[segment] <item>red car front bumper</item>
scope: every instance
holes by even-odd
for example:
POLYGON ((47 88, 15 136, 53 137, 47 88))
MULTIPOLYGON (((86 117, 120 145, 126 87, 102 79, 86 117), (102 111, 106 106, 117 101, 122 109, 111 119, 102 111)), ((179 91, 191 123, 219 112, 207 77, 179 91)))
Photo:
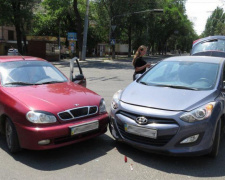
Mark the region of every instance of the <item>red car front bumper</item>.
POLYGON ((98 116, 87 118, 86 119, 74 122, 45 127, 32 127, 24 126, 20 124, 15 124, 20 144, 21 148, 36 150, 40 150, 51 149, 60 147, 68 145, 82 141, 98 136, 106 132, 107 130, 107 125, 109 121, 109 119, 108 114, 103 114, 98 116), (76 135, 71 136, 70 131, 70 127, 84 123, 90 122, 98 120, 99 122, 99 128, 93 131, 87 132, 82 134, 76 135), (39 145, 38 142, 43 140, 50 140, 50 143, 46 145, 39 145))

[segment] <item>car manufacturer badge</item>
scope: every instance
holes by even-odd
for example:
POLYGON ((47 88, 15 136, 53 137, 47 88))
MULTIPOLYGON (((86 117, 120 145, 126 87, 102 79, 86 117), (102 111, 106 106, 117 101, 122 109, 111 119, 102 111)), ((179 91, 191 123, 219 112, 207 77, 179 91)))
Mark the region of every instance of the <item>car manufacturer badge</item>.
POLYGON ((139 117, 137 117, 136 120, 137 123, 141 125, 145 125, 149 123, 148 122, 147 118, 146 118, 143 116, 139 117))
POLYGON ((79 104, 75 104, 75 106, 79 106, 79 104))

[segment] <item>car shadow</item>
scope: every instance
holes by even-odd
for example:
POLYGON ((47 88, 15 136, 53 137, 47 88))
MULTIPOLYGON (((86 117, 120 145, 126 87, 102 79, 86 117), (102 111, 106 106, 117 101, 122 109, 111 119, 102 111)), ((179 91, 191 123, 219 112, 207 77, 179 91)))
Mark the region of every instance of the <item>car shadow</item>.
POLYGON ((223 142, 221 142, 218 156, 216 158, 212 158, 205 155, 205 156, 188 157, 168 156, 164 155, 145 152, 141 150, 135 148, 127 144, 118 142, 116 143, 116 147, 119 153, 123 154, 123 155, 127 156, 129 162, 129 157, 135 164, 135 162, 154 169, 172 174, 176 174, 189 176, 202 178, 207 177, 220 177, 225 176, 224 166, 225 158, 225 154, 222 153, 225 151, 225 142, 223 138, 223 142))
POLYGON ((16 154, 12 154, 8 151, 5 140, 3 136, 1 136, 0 141, 0 147, 12 157, 17 161, 35 169, 43 171, 53 171, 70 167, 76 165, 81 165, 86 163, 97 159, 107 154, 107 152, 114 148, 115 148, 115 143, 112 138, 105 134, 86 141, 77 143, 72 145, 50 150, 37 151, 31 150, 26 150, 24 149, 16 154))

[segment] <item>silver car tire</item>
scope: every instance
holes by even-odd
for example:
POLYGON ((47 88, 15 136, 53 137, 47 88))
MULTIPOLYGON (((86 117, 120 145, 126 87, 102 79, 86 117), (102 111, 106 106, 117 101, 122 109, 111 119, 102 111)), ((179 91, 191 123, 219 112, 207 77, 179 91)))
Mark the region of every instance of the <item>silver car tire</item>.
POLYGON ((220 142, 221 132, 221 118, 217 123, 216 131, 213 143, 212 149, 210 153, 208 155, 211 157, 216 157, 218 155, 220 142))
POLYGON ((116 131, 113 123, 111 119, 109 123, 109 128, 110 132, 116 141, 118 141, 119 137, 116 131))

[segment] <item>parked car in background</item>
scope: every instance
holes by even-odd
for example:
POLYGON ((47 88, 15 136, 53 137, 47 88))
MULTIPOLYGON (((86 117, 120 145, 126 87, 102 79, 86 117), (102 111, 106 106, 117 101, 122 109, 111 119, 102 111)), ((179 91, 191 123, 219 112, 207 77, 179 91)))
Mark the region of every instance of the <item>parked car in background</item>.
MULTIPOLYGON (((0 127, 1 133, 5 134, 8 148, 13 153, 18 151, 22 148, 36 150, 42 150, 55 148, 86 140, 102 134, 106 132, 109 119, 106 111, 104 99, 94 92, 86 88, 71 81, 49 62, 39 58, 24 56, 0 56, 0 73, 1 77, 0 96, 0 127)), ((78 83, 82 81, 81 77, 85 78, 81 75, 72 79, 78 83)))
POLYGON ((221 57, 225 57, 225 36, 211 36, 207 37, 200 39, 194 41, 193 44, 192 48, 191 55, 198 56, 210 56, 221 57))
POLYGON ((188 155, 201 155, 208 154, 214 157, 218 154, 221 134, 223 130, 225 119, 225 76, 223 76, 225 69, 225 58, 194 56, 179 56, 165 59, 154 66, 125 88, 116 92, 111 103, 110 122, 109 129, 114 138, 118 141, 122 141, 139 148, 147 150, 151 152, 185 156, 188 155))
POLYGON ((19 55, 18 50, 19 49, 10 48, 8 51, 7 55, 11 56, 15 55, 19 55))

